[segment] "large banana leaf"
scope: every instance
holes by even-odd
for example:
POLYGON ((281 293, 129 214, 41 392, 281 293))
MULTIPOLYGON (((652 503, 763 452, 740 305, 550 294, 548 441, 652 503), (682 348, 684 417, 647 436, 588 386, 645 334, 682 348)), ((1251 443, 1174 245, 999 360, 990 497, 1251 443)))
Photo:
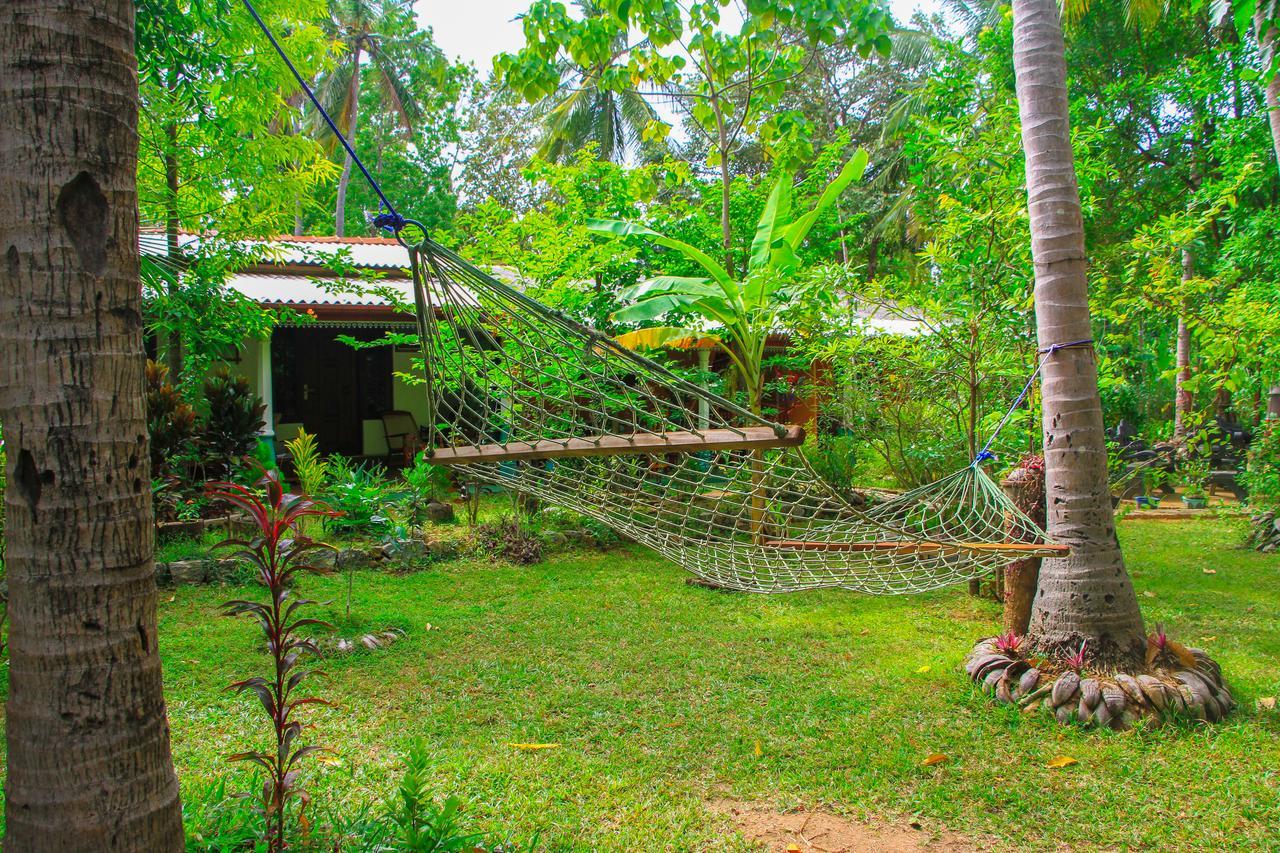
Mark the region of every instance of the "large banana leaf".
POLYGON ((768 198, 760 219, 752 242, 749 269, 759 269, 768 265, 775 246, 782 240, 785 229, 792 224, 792 173, 784 170, 778 177, 768 198))
POLYGON ((680 252, 706 269, 710 276, 722 289, 726 298, 733 302, 739 301, 740 296, 737 284, 722 266, 705 253, 690 244, 671 238, 644 226, 618 220, 598 219, 592 218, 587 220, 586 228, 594 233, 615 237, 639 236, 657 244, 680 252))

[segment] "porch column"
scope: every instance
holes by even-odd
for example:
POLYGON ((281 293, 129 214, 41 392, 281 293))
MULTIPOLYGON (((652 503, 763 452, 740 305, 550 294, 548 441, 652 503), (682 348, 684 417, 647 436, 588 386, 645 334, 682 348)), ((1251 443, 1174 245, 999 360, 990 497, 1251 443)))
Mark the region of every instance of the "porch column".
MULTIPOLYGON (((700 384, 704 390, 709 390, 707 377, 710 367, 710 350, 706 348, 698 348, 698 362, 701 373, 700 384)), ((698 403, 698 428, 703 431, 710 427, 710 419, 709 400, 705 397, 700 397, 698 403)))
POLYGON ((272 379, 271 331, 265 336, 258 341, 259 348, 258 369, 258 387, 265 409, 263 416, 264 424, 259 436, 270 445, 274 454, 275 448, 273 387, 272 379))
POLYGON ((1267 419, 1280 419, 1280 384, 1271 386, 1269 391, 1267 411, 1267 419))

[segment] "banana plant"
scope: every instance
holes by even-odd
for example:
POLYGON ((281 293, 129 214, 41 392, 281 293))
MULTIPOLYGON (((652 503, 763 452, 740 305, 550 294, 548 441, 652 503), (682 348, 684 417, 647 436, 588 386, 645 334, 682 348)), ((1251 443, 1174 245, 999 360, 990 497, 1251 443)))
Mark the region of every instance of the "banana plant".
POLYGON ((834 204, 844 190, 863 175, 868 162, 868 153, 860 148, 846 163, 808 211, 796 217, 792 208, 793 174, 787 170, 778 175, 757 225, 745 276, 735 280, 719 262, 692 245, 664 235, 645 226, 620 220, 588 219, 587 228, 594 233, 615 238, 638 237, 678 252, 703 268, 706 276, 657 276, 622 290, 621 299, 629 304, 612 315, 618 322, 645 323, 667 317, 698 316, 711 327, 706 330, 674 325, 656 327, 651 341, 656 345, 685 337, 708 335, 715 337, 734 365, 748 395, 751 411, 758 415, 762 409, 764 352, 767 336, 777 328, 780 313, 790 305, 797 294, 796 275, 801 265, 798 251, 821 214, 834 204))

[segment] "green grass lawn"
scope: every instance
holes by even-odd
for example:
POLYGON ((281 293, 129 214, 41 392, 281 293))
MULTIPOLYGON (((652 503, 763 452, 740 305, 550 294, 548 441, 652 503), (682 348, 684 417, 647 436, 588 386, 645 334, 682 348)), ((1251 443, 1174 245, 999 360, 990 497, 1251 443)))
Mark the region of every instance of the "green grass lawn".
MULTIPOLYGON (((723 593, 687 586, 679 569, 641 549, 558 557, 532 568, 462 560, 412 575, 357 573, 351 629, 400 626, 408 635, 388 649, 331 659, 313 689, 341 706, 315 712, 309 738, 336 748, 340 764, 309 764, 305 777, 321 816, 377 810, 395 787, 402 755, 414 740, 424 741, 435 758, 437 791, 463 795, 469 823, 556 849, 746 849, 748 845, 709 803, 721 797, 821 808, 834 813, 953 830, 1009 848, 1275 849, 1280 838, 1280 713, 1255 710, 1256 698, 1280 694, 1280 559, 1235 548, 1242 532, 1227 521, 1129 521, 1121 526, 1128 560, 1149 623, 1163 622, 1174 637, 1209 649, 1221 662, 1241 707, 1224 725, 1140 733, 1085 732, 997 707, 969 687, 958 665, 975 639, 997 628, 998 607, 955 590, 915 597, 875 598, 834 591, 770 597, 723 593), (555 742, 560 748, 525 753, 512 742, 555 742), (1062 753, 1080 763, 1057 771, 1044 765, 1062 753), (949 755, 948 763, 925 768, 920 761, 933 751, 949 755)), ((266 742, 258 703, 224 690, 229 681, 266 668, 249 622, 216 617, 218 602, 256 590, 204 587, 161 591, 161 640, 176 762, 190 809, 223 781, 229 791, 249 789, 248 771, 225 763, 225 754, 266 742)), ((319 614, 343 623, 344 578, 306 579, 306 594, 335 601, 319 614)))

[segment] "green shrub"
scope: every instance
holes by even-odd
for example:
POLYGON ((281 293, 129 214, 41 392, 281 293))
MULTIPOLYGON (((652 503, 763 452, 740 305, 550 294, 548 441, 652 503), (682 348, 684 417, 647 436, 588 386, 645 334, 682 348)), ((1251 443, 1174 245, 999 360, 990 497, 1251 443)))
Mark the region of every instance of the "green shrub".
POLYGON ((324 492, 329 472, 329 463, 322 458, 317 447, 315 436, 302 429, 294 439, 286 443, 286 447, 291 455, 300 493, 310 496, 317 496, 324 492))
POLYGON ((379 535, 391 526, 393 519, 388 509, 400 499, 400 494, 392 490, 382 467, 375 464, 353 464, 344 457, 334 456, 329 459, 330 481, 322 496, 327 505, 342 515, 325 520, 328 528, 336 532, 379 535))
POLYGON ((1273 423, 1265 423, 1261 432, 1254 440, 1250 448, 1245 471, 1240 474, 1240 479, 1248 491, 1250 506, 1269 509, 1280 507, 1280 427, 1273 423))

